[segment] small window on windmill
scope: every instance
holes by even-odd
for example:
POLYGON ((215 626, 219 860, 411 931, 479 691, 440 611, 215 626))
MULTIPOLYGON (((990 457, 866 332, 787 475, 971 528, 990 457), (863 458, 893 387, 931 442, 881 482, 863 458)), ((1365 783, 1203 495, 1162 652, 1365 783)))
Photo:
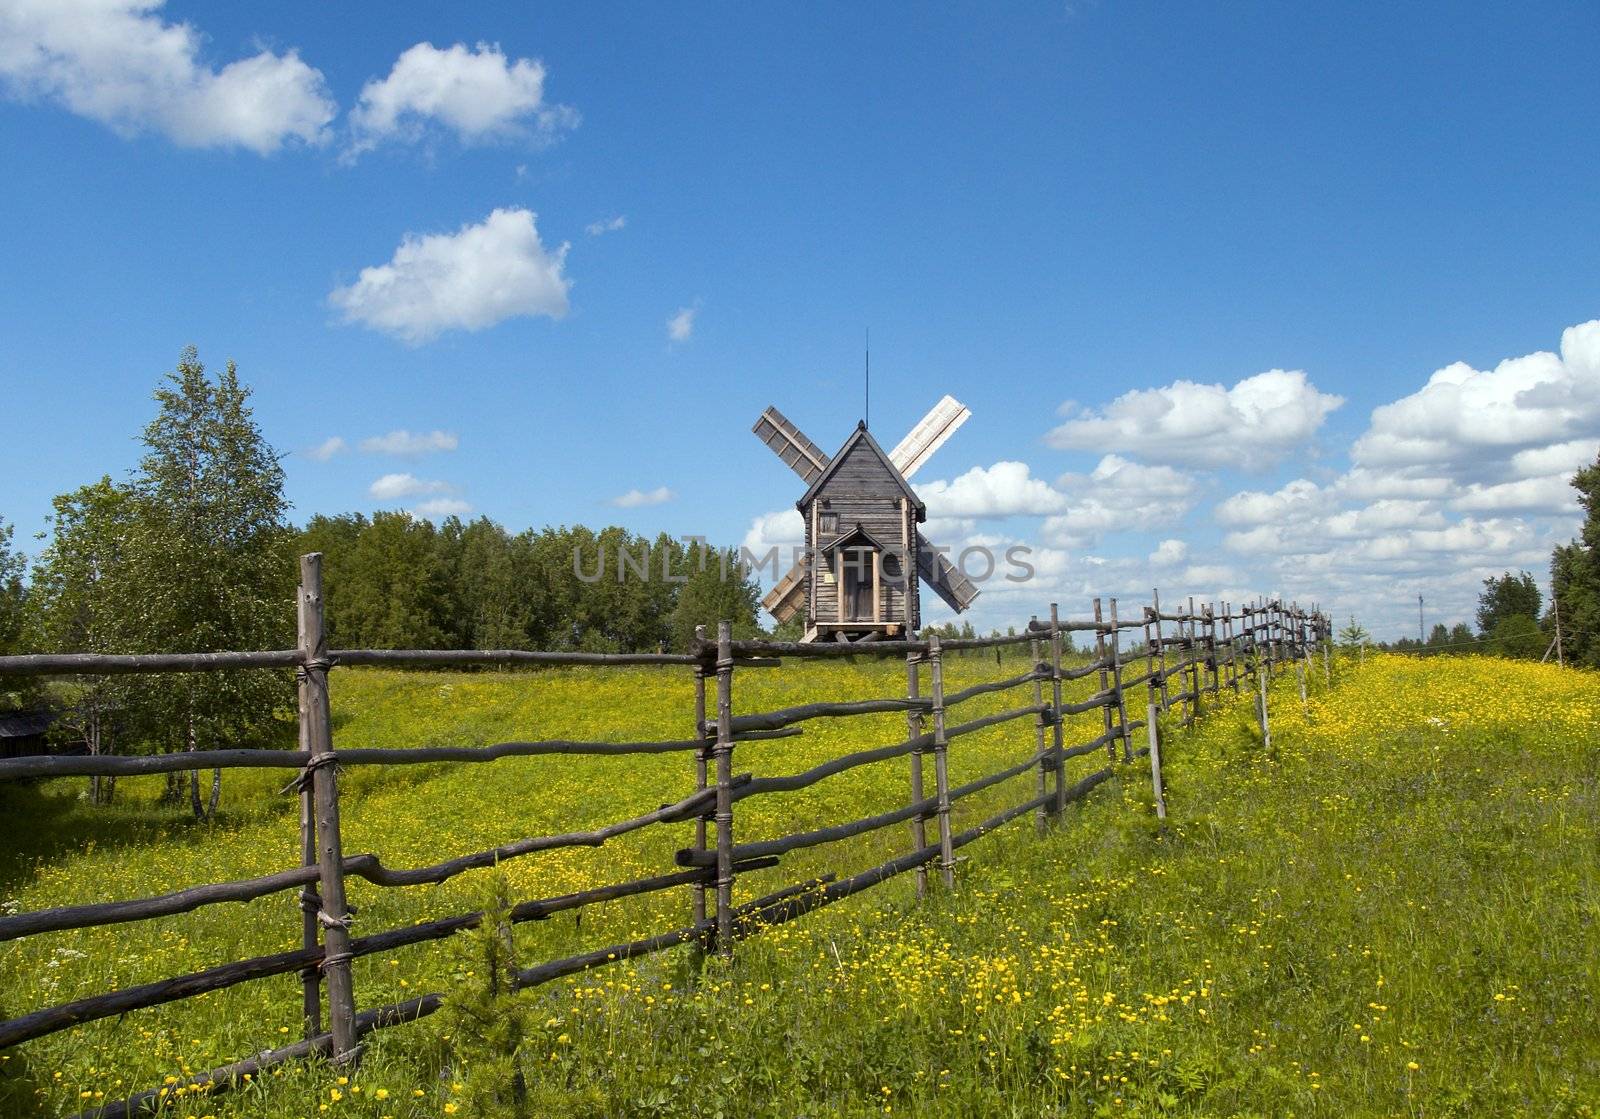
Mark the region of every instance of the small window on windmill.
POLYGON ((819 515, 819 531, 824 534, 835 535, 838 531, 838 516, 836 512, 824 508, 819 515))

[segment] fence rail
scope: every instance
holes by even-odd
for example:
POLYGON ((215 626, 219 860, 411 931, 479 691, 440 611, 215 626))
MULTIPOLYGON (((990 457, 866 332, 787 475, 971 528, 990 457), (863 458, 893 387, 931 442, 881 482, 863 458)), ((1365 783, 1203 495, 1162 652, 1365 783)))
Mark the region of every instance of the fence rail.
MULTIPOLYGON (((682 927, 531 966, 516 973, 515 987, 527 988, 594 967, 687 944, 725 956, 737 940, 913 871, 921 897, 931 869, 953 888, 956 850, 1031 812, 1041 829, 1150 746, 1134 750, 1133 733, 1175 707, 1184 726, 1194 721, 1205 694, 1264 682, 1275 666, 1292 663, 1303 675, 1315 647, 1326 651, 1332 633, 1325 615, 1277 601, 1162 611, 1159 595, 1133 619, 1097 599, 1088 619, 1032 619, 1023 634, 1002 637, 819 644, 733 640, 725 622, 712 642, 700 630, 688 654, 604 654, 454 650, 328 650, 324 640, 320 555, 301 557, 300 643, 291 651, 139 655, 45 654, 0 658, 0 676, 296 669, 300 691, 300 750, 206 750, 135 757, 28 757, 0 760, 0 779, 159 774, 206 768, 281 768, 297 772, 283 792, 300 796, 301 865, 248 879, 199 885, 156 896, 54 908, 0 917, 0 940, 165 917, 298 889, 302 913, 301 947, 41 1008, 0 1023, 0 1048, 88 1023, 282 974, 301 976, 304 1036, 301 1042, 191 1077, 181 1083, 223 1089, 240 1077, 315 1054, 353 1061, 365 1034, 429 1015, 444 1004, 438 992, 357 1013, 351 973, 353 959, 444 938, 479 924, 484 914, 472 912, 355 937, 345 889, 350 877, 388 888, 435 883, 536 852, 601 845, 619 836, 664 824, 694 823, 693 845, 676 850, 674 871, 516 904, 511 922, 535 921, 592 904, 689 887, 693 919, 682 927), (400 667, 485 665, 690 667, 695 685, 695 737, 668 742, 516 741, 481 747, 334 748, 328 698, 329 670, 355 665, 400 667), (374 855, 343 852, 338 768, 356 765, 481 764, 509 757, 607 755, 693 753, 695 791, 651 811, 583 830, 526 837, 427 866, 389 869, 374 855), (738 842, 734 829, 737 806, 751 797, 799 791, 859 767, 907 757, 911 796, 901 807, 776 838, 738 842), (734 684, 738 669, 775 667, 783 658, 904 657, 906 695, 820 702, 735 715, 734 684), (906 737, 897 742, 855 750, 789 775, 735 773, 735 746, 801 735, 805 722, 896 713, 906 716, 906 737), (911 849, 841 880, 830 873, 735 906, 732 891, 739 875, 776 865, 793 852, 833 843, 909 823, 911 849), (1026 719, 1033 728, 1030 747, 1017 761, 954 787, 949 777, 950 744, 966 736, 1026 719), (947 692, 943 673, 948 653, 1029 645, 1030 667, 1021 673, 947 692), (1033 795, 960 832, 952 827, 952 806, 1031 772, 1036 773, 1033 795), (972 700, 1027 688, 1027 703, 952 723, 948 712, 972 700), (1074 631, 1094 634, 1094 656, 1086 666, 1063 665, 1063 638, 1074 631), (1101 710, 1101 733, 1080 744, 1064 741, 1067 717, 1101 710), (1105 765, 1069 783, 1066 761, 1103 752, 1105 765), (1062 683, 1094 676, 1096 691, 1080 701, 1065 700, 1062 683), (1129 720, 1127 691, 1146 688, 1149 719, 1129 720), (1125 651, 1121 636, 1140 630, 1141 646, 1125 651)), ((167 1095, 154 1089, 84 1114, 110 1117, 154 1110, 167 1095)))

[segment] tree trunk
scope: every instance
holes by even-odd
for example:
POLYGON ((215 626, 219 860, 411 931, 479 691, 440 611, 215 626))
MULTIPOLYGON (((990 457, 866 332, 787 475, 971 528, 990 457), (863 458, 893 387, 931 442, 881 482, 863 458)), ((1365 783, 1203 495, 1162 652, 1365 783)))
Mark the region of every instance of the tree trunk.
MULTIPOLYGON (((197 821, 203 821, 205 817, 200 797, 200 777, 198 769, 189 771, 190 801, 193 813, 197 821)), ((187 719, 186 750, 192 752, 197 751, 196 730, 192 711, 187 719)))
POLYGON ((206 818, 211 821, 215 818, 219 804, 222 779, 222 770, 216 767, 213 771, 212 784, 209 799, 206 818))

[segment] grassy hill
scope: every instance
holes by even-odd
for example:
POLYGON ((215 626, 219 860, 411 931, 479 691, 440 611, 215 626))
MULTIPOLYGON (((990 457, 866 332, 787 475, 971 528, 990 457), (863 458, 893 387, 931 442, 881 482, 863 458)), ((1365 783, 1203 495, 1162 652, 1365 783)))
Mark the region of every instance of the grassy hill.
MULTIPOLYGON (((1600 1104, 1600 883, 1600 707, 1594 675, 1489 659, 1373 658, 1302 709, 1290 684, 1279 685, 1271 755, 1255 737, 1247 703, 1224 707, 1166 745, 1171 819, 1161 827, 1150 811, 1148 769, 1131 766, 1039 841, 1026 821, 966 849, 956 893, 918 904, 900 881, 745 942, 734 965, 690 975, 680 952, 588 973, 521 997, 533 1024, 525 1059, 535 1115, 1140 1114, 1208 1115, 1491 1114, 1587 1115, 1600 1104)), ((223 822, 208 829, 173 821, 151 805, 160 781, 125 783, 111 814, 87 810, 67 783, 3 792, 14 854, 0 871, 2 897, 21 908, 131 896, 292 866, 297 856, 293 801, 276 793, 282 776, 230 772, 223 822)), ((532 760, 347 773, 346 852, 377 851, 389 866, 414 866, 519 837, 621 818, 692 790, 688 756, 532 760)), ((693 729, 688 674, 632 670, 464 675, 338 672, 333 691, 339 745, 487 743, 515 737, 681 737, 693 729)), ((62 1113, 271 1046, 297 1031, 298 983, 286 976, 21 1045, 0 1066, 15 1114, 62 1113)), ((5 1013, 298 944, 298 915, 290 894, 155 922, 8 943, 0 967, 5 1013)), ((290 1068, 217 1100, 181 1101, 174 1115, 468 1115, 484 1066, 442 1015, 371 1039, 360 1071, 343 1084, 326 1068, 290 1068)), ((903 758, 739 807, 741 840, 895 808, 907 796, 903 758)), ((589 849, 529 856, 502 868, 515 897, 540 896, 667 869, 691 826, 678 824, 589 849)), ((685 924, 688 891, 608 905, 518 928, 517 949, 524 963, 685 924)), ((735 702, 746 712, 812 699, 896 694, 904 668, 863 662, 742 673, 735 702)), ((357 962, 357 998, 367 1006, 468 983, 466 947, 434 945, 357 962)), ((902 717, 809 724, 805 737, 739 747, 735 769, 788 774, 844 751, 902 737, 902 717)), ((362 932, 478 907, 493 871, 434 887, 352 890, 362 932)), ((740 878, 741 900, 827 869, 859 870, 907 847, 904 827, 787 858, 783 867, 740 878)), ((1028 755, 1033 739, 1025 721, 956 742, 951 763, 957 784, 1028 755)), ((1027 775, 962 811, 958 826, 1031 793, 1027 775)), ((951 662, 950 687, 1016 671, 975 657, 951 662)), ((1097 734, 1098 713, 1076 718, 1069 742, 1097 734)), ((1015 693, 974 702, 987 711, 1022 702, 1015 693)))

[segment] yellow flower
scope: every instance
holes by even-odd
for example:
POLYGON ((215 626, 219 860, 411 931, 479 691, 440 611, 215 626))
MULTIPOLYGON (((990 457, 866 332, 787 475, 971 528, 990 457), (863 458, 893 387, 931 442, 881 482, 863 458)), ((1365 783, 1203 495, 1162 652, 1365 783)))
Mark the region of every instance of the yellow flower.
POLYGON ((1420 1068, 1420 1064, 1414 1060, 1407 1063, 1407 1069, 1411 1071, 1418 1071, 1420 1068))

